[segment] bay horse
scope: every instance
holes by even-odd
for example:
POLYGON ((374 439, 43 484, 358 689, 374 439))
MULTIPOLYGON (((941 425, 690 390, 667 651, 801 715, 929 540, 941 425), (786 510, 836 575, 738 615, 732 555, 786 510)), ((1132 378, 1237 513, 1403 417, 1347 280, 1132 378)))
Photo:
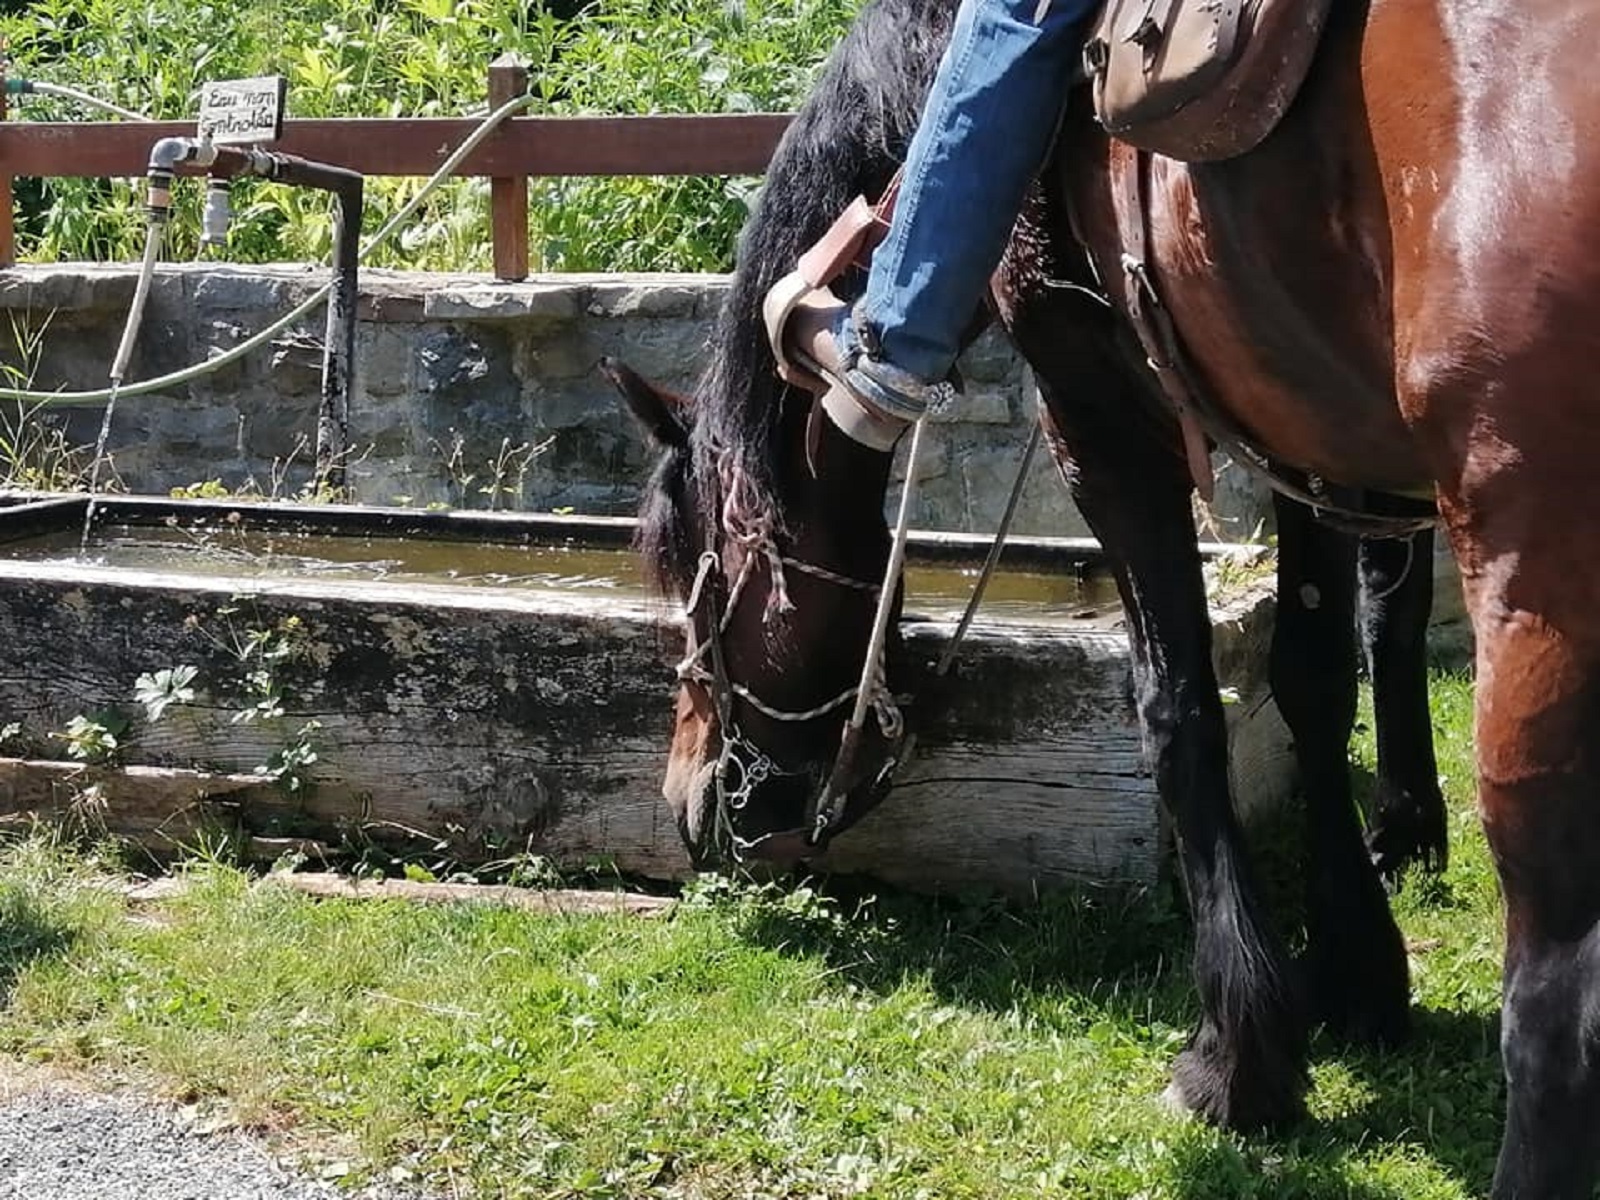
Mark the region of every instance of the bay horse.
MULTIPOLYGON (((1476 643, 1479 800, 1507 903, 1503 1039, 1507 1108, 1495 1196, 1587 1197, 1600 1153, 1600 1035, 1596 1029, 1600 822, 1586 810, 1600 771, 1583 735, 1600 727, 1600 559, 1585 550, 1600 483, 1588 462, 1600 415, 1582 376, 1600 279, 1581 238, 1600 206, 1600 152, 1584 134, 1600 126, 1600 92, 1581 83, 1600 13, 1556 0, 1385 0, 1336 8, 1314 72, 1278 130, 1249 156, 1201 167, 1158 158, 1135 166, 1147 244, 1143 261, 1198 378, 1227 426, 1277 462, 1353 490, 1434 497, 1461 570, 1476 643)), ((1266 917, 1232 803, 1188 474, 1172 415, 1160 407, 1114 282, 1123 270, 1126 151, 1107 140, 1078 96, 996 279, 995 311, 1037 372, 1051 423, 1070 457, 1074 498, 1113 562, 1134 652, 1136 701, 1159 791, 1172 817, 1193 923, 1201 1024, 1173 1066, 1173 1100, 1236 1129, 1282 1124, 1301 1112, 1306 1032, 1313 1019, 1360 1040, 1391 1041, 1407 1028, 1406 955, 1350 804, 1344 746, 1354 702, 1350 539, 1280 501, 1280 599, 1272 681, 1302 764, 1310 846, 1306 987, 1266 917)), ((715 648, 723 696, 692 675, 680 694, 666 789, 694 838, 711 782, 733 770, 749 840, 803 821, 838 744, 837 694, 856 679, 888 536, 880 518, 890 464, 828 429, 808 448, 809 397, 777 383, 758 317, 764 292, 855 195, 879 190, 907 136, 954 4, 949 0, 876 0, 835 53, 775 158, 691 404, 683 411, 637 401, 665 451, 642 514, 641 548, 690 606, 697 649, 715 648)), ((864 770, 841 828, 871 799, 874 779, 864 770)))

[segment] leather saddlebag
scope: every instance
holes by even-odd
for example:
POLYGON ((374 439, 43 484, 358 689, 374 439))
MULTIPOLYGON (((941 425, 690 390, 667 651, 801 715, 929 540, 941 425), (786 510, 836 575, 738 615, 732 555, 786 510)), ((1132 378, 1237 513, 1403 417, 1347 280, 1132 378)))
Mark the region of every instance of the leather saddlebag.
POLYGON ((1306 77, 1332 0, 1107 0, 1086 42, 1084 55, 1099 120, 1110 134, 1141 148, 1184 161, 1212 161, 1237 156, 1257 146, 1278 123, 1306 77))

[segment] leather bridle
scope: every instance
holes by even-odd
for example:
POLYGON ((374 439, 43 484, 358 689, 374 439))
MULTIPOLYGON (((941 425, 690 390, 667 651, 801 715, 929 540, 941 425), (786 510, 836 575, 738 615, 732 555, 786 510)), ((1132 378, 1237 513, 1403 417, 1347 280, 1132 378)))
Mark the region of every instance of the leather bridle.
MULTIPOLYGON (((880 584, 861 580, 779 552, 768 530, 733 530, 725 510, 723 521, 709 520, 708 536, 684 608, 691 645, 676 671, 681 682, 705 687, 717 716, 721 746, 713 774, 716 802, 714 836, 725 844, 736 861, 771 856, 775 850, 794 856, 822 851, 844 817, 844 804, 824 804, 824 793, 811 788, 803 825, 749 839, 738 834, 735 821, 755 790, 769 779, 786 776, 819 779, 815 770, 785 768, 741 731, 734 715, 735 700, 741 700, 772 721, 801 723, 827 717, 855 701, 861 688, 856 684, 811 709, 787 709, 768 703, 746 685, 731 678, 722 638, 754 572, 762 562, 773 576, 768 613, 793 610, 783 572, 792 569, 883 602, 880 584), (719 532, 742 544, 745 554, 730 584, 723 569, 719 532)), ((888 690, 880 663, 871 702, 883 734, 892 745, 904 738, 904 721, 896 698, 888 690)), ((889 788, 875 786, 871 803, 879 801, 889 788)))

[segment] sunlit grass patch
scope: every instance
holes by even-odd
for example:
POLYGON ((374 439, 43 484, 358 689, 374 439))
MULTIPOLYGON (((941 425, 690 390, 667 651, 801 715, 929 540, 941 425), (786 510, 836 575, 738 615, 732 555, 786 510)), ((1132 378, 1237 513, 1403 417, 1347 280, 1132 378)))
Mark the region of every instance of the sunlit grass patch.
MULTIPOLYGON (((703 879, 666 918, 544 916, 479 903, 437 909, 394 902, 315 901, 217 864, 194 866, 192 886, 148 919, 128 920, 118 899, 88 882, 97 868, 32 842, 11 850, 0 912, 18 914, 10 1001, 0 1015, 0 1046, 11 1053, 101 1068, 134 1069, 182 1097, 224 1103, 242 1121, 296 1121, 302 1135, 337 1134, 358 1146, 364 1171, 468 1183, 485 1196, 832 1197, 1338 1197, 1452 1200, 1483 1194, 1492 1168, 1502 1106, 1496 1048, 1499 901, 1468 798, 1469 685, 1444 677, 1435 684, 1442 766, 1452 800, 1452 866, 1440 880, 1412 879, 1397 906, 1414 953, 1416 1039, 1400 1053, 1358 1052, 1315 1038, 1308 1120, 1279 1137, 1235 1137, 1171 1114, 1158 1098, 1195 1017, 1186 922, 1171 893, 1084 889, 1021 905, 978 896, 937 901, 888 892, 863 898, 703 879)), ((1371 745, 1357 740, 1355 761, 1370 765, 1371 745)))

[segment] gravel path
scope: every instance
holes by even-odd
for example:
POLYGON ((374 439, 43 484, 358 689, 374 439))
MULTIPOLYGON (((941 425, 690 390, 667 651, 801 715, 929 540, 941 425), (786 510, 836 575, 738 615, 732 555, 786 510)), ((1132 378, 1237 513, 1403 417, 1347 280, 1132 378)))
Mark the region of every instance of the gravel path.
POLYGON ((262 1142, 235 1131, 200 1132, 169 1109, 124 1093, 99 1094, 54 1081, 7 1088, 0 1102, 0 1200, 310 1200, 428 1200, 413 1191, 382 1187, 347 1192, 284 1167, 262 1142))

